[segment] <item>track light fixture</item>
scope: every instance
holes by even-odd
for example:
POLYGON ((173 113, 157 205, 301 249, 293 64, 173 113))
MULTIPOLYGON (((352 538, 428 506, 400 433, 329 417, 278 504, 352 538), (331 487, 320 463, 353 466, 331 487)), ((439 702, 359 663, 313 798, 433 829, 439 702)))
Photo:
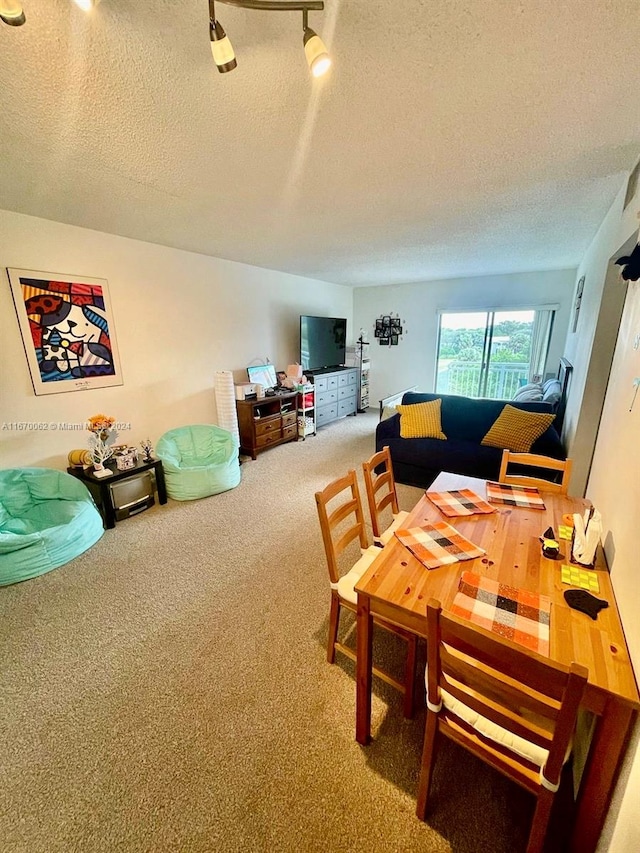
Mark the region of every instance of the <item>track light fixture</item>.
POLYGON ((209 0, 210 28, 210 34, 211 48, 214 61, 220 73, 226 73, 236 68, 237 64, 233 48, 222 26, 217 20, 215 16, 214 0, 209 0))
MULTIPOLYGON (((331 60, 324 44, 318 35, 308 25, 308 11, 321 11, 325 8, 323 0, 219 0, 219 2, 242 8, 265 11, 303 11, 303 46, 308 65, 314 77, 323 76, 331 65, 331 60)), ((209 0, 211 46, 214 60, 220 72, 225 73, 237 67, 234 51, 224 29, 215 16, 214 0, 209 0)))
POLYGON ((0 18, 6 25, 18 27, 25 23, 26 19, 21 3, 17 0, 0 0, 0 18))

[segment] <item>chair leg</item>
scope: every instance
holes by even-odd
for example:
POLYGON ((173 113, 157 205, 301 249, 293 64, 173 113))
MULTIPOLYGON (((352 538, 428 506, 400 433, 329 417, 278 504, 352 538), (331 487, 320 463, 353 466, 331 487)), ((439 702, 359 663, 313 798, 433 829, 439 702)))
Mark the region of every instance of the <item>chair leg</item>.
POLYGON ((423 750, 420 777, 417 798, 416 813, 418 818, 424 821, 426 816, 428 796, 431 784, 433 769, 435 763, 436 741, 438 722, 436 713, 427 710, 424 745, 423 750))
POLYGON ((327 661, 332 665, 335 661, 335 646, 337 639, 339 625, 340 607, 340 601, 337 592, 332 591, 331 596, 327 652, 327 661))
POLYGON ((527 847, 527 853, 541 853, 543 847, 555 794, 548 790, 543 788, 540 792, 538 796, 527 847))
POLYGON ((404 714, 405 718, 412 718, 414 714, 414 702, 418 639, 416 635, 410 634, 407 639, 407 655, 405 665, 405 675, 404 714))

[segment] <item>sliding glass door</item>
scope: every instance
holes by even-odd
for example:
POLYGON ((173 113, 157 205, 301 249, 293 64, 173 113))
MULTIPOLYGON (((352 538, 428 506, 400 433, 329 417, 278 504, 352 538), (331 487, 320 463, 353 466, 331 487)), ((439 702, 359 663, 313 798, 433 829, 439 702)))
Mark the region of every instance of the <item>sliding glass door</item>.
POLYGON ((458 312, 440 312, 440 319, 437 362, 436 392, 499 399, 512 399, 518 388, 530 381, 542 381, 553 321, 554 310, 545 308, 541 310, 458 312))

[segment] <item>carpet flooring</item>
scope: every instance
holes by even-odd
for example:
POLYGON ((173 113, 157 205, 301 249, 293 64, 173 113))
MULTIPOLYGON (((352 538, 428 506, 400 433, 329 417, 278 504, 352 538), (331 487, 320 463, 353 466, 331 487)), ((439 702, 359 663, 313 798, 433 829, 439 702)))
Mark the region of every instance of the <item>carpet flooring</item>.
MULTIPOLYGON (((90 551, 55 572, 0 590, 0 849, 5 853, 200 851, 368 851, 450 851, 503 853, 524 849, 533 808, 533 798, 453 745, 442 744, 435 773, 431 816, 425 825, 414 814, 425 711, 405 721, 399 694, 374 678, 373 743, 363 749, 354 740, 355 692, 353 663, 339 655, 333 667, 325 661, 329 600, 328 578, 313 493, 353 466, 361 473, 361 462, 374 451, 375 414, 368 413, 333 423, 305 441, 279 446, 242 465, 242 482, 235 490, 202 500, 158 506, 116 525, 90 551)), ((373 645, 376 659, 402 669, 403 643, 382 631, 373 645)), ((409 510, 421 492, 400 485, 401 507, 409 510)), ((347 613, 342 630, 354 642, 353 618, 347 613)))

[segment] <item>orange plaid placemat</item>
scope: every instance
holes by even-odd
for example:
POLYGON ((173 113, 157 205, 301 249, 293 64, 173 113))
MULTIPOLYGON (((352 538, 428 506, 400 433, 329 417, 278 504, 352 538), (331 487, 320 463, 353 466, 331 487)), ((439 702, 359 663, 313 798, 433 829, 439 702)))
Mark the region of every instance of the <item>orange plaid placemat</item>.
POLYGON ((494 503, 500 503, 512 506, 522 507, 536 509, 545 509, 545 505, 537 488, 533 487, 506 484, 488 481, 486 485, 487 497, 488 501, 494 503))
POLYGON ((428 569, 432 569, 464 560, 474 559, 485 554, 484 550, 478 547, 464 537, 456 530, 444 522, 436 522, 432 524, 426 524, 422 527, 397 530, 395 534, 399 541, 409 549, 428 569))
POLYGON ((506 585, 467 571, 462 574, 457 592, 451 608, 451 612, 543 655, 549 655, 549 629, 551 601, 549 597, 506 585))
POLYGON ((463 516, 481 513, 492 513, 496 511, 492 506, 470 489, 463 489, 461 490, 453 490, 441 492, 426 492, 427 496, 444 515, 451 516, 463 516))

